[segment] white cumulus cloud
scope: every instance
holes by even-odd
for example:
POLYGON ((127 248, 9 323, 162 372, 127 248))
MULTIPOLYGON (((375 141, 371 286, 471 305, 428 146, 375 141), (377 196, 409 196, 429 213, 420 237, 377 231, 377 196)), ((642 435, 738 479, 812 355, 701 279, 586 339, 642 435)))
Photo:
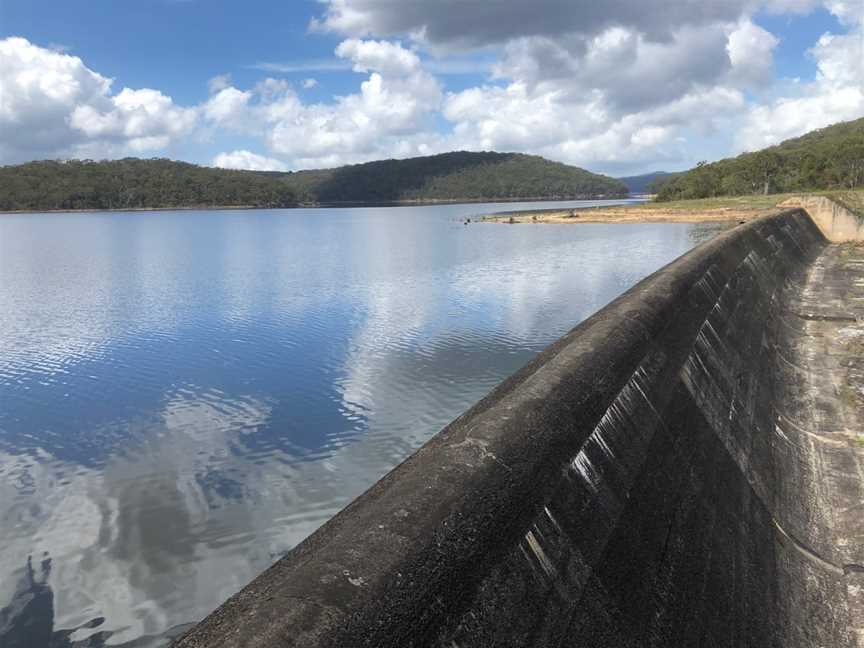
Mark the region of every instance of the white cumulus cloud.
POLYGON ((224 152, 217 155, 212 162, 212 166, 220 168, 259 171, 287 171, 288 169, 284 163, 274 158, 264 156, 245 150, 236 150, 231 152, 224 152))
POLYGON ((842 21, 856 21, 849 32, 844 34, 824 33, 810 51, 817 64, 818 72, 814 82, 795 84, 793 90, 769 102, 754 106, 749 110, 745 121, 736 138, 736 149, 741 150, 756 150, 837 122, 851 120, 864 116, 864 10, 855 10, 863 3, 834 1, 827 3, 842 21))
POLYGON ((349 39, 337 46, 336 55, 348 61, 356 72, 369 75, 360 85, 359 92, 337 97, 331 103, 304 103, 288 83, 269 78, 249 91, 227 86, 212 96, 203 108, 205 118, 212 123, 241 132, 261 135, 272 153, 291 162, 294 167, 322 167, 386 157, 397 152, 404 156, 422 154, 429 150, 425 140, 433 128, 432 120, 442 101, 441 87, 433 75, 424 70, 417 54, 395 42, 349 39))
POLYGON ((531 89, 525 83, 515 82, 504 88, 493 86, 474 88, 448 96, 443 114, 455 124, 453 141, 471 149, 526 150, 571 163, 597 167, 626 169, 630 165, 659 160, 679 160, 684 154, 680 149, 680 133, 688 131, 710 132, 717 124, 741 111, 744 105, 744 97, 739 91, 727 88, 714 88, 694 91, 672 102, 651 109, 613 116, 605 108, 600 94, 575 102, 566 92, 547 89, 531 89))
POLYGON ((389 36, 410 35, 414 40, 440 47, 472 48, 505 43, 516 38, 536 36, 560 37, 567 35, 591 37, 615 26, 638 31, 653 41, 665 41, 679 27, 735 21, 754 4, 753 0, 676 0, 675 4, 664 0, 604 0, 535 0, 531 3, 520 0, 499 0, 495 2, 466 2, 462 0, 438 0, 434 2, 424 2, 397 0, 325 0, 326 8, 322 18, 312 21, 312 30, 325 30, 352 36, 389 36))
POLYGON ((211 94, 218 92, 231 85, 231 76, 228 74, 221 74, 223 75, 218 75, 212 78, 208 81, 208 89, 211 94))
POLYGON ((366 75, 357 92, 337 97, 326 103, 305 103, 286 82, 269 79, 246 91, 228 85, 212 95, 201 111, 210 124, 261 137, 270 154, 293 168, 325 167, 374 159, 422 155, 454 149, 525 151, 595 168, 624 170, 653 161, 677 163, 687 159, 685 135, 709 133, 745 109, 742 89, 748 85, 734 74, 748 54, 760 66, 750 79, 760 78, 777 40, 747 20, 699 27, 683 27, 671 33, 667 42, 653 42, 637 32, 620 27, 609 28, 590 39, 557 42, 540 36, 510 41, 495 69, 494 82, 447 94, 416 51, 394 41, 348 38, 336 48, 336 56, 349 62, 355 72, 366 75), (433 120, 450 124, 442 131, 433 120))
POLYGON ((196 131, 203 143, 239 134, 260 144, 220 146, 212 164, 233 168, 270 169, 325 167, 391 157, 405 157, 458 149, 530 152, 605 172, 634 172, 662 167, 676 169, 738 150, 758 148, 830 123, 864 116, 864 31, 864 3, 860 0, 649 0, 535 0, 405 2, 401 0, 325 0, 312 29, 343 35, 333 58, 251 66, 275 75, 302 73, 295 82, 273 77, 238 88, 226 73, 208 80, 206 97, 196 106, 183 107, 160 89, 112 89, 112 80, 88 68, 80 58, 17 38, 0 39, 0 164, 44 157, 96 157, 162 151, 196 131), (804 15, 821 6, 834 13, 841 26, 814 43, 809 53, 818 66, 817 78, 796 83, 775 78, 774 55, 782 37, 757 24, 759 12, 804 15), (357 84, 326 100, 322 92, 306 93, 319 83, 307 75, 320 70, 356 73, 357 84), (451 77, 471 73, 476 80, 451 77))
POLYGON ((171 98, 156 90, 148 89, 133 90, 125 87, 120 93, 110 98, 109 103, 102 107, 86 104, 77 106, 72 110, 69 120, 69 125, 83 133, 91 140, 115 142, 137 152, 165 148, 174 139, 189 132, 196 124, 196 113, 194 109, 175 106, 171 98))
POLYGON ((772 77, 773 55, 773 50, 779 43, 779 39, 771 33, 755 24, 749 18, 741 21, 729 35, 726 47, 731 66, 731 75, 737 81, 746 86, 756 86, 763 84, 770 83, 772 77))
MULTIPOLYGON (((728 154, 737 128, 742 130, 737 142, 753 149, 836 121, 861 116, 862 35, 859 27, 864 11, 862 0, 682 0, 671 5, 667 0, 612 0, 600 3, 589 0, 541 0, 528 4, 514 0, 491 3, 467 3, 457 0, 424 3, 395 0, 326 0, 322 15, 311 23, 313 29, 346 35, 351 43, 362 37, 375 48, 373 37, 407 38, 416 47, 445 58, 466 50, 498 53, 490 82, 445 95, 441 115, 452 124, 452 132, 425 138, 429 149, 450 148, 516 150, 538 153, 603 170, 620 169, 627 161, 667 163, 680 167, 701 159, 728 154), (811 50, 820 70, 817 79, 787 96, 775 76, 773 55, 781 39, 753 21, 760 9, 771 13, 805 15, 821 6, 831 11, 850 32, 826 35, 811 50)), ((415 64, 407 51, 405 63, 391 53, 385 60, 392 67, 415 64)))
POLYGON ((195 110, 176 106, 170 98, 157 90, 125 88, 116 95, 111 92, 112 80, 86 67, 80 58, 33 44, 24 38, 10 37, 0 41, 0 163, 12 163, 31 159, 65 156, 108 155, 161 149, 177 138, 191 131, 196 121, 195 110))
POLYGON ((205 103, 201 109, 206 120, 219 126, 224 126, 241 130, 247 126, 252 118, 250 111, 250 103, 253 98, 253 93, 248 91, 242 91, 232 86, 219 88, 205 103))

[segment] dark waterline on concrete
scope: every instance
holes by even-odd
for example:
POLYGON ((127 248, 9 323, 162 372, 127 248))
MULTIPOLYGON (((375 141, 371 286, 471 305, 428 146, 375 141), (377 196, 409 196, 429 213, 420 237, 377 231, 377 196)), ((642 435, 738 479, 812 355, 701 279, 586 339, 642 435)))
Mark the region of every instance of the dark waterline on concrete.
POLYGON ((472 204, 378 209, 10 215, 0 221, 0 640, 28 645, 159 645, 189 622, 197 621, 318 526, 539 350, 637 281, 718 230, 719 225, 464 226, 463 218, 503 206, 472 204))

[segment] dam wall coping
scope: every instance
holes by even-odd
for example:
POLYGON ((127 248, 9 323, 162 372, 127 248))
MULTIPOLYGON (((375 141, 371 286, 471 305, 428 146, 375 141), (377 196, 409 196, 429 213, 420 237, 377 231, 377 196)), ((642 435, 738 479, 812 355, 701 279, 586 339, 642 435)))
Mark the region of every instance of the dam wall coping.
MULTIPOLYGON (((566 471, 628 385, 662 392, 666 401, 672 397, 666 385, 675 380, 721 293, 740 266, 753 262, 755 249, 765 257, 784 246, 800 258, 801 266, 826 242, 813 223, 833 237, 853 236, 846 215, 810 201, 807 209, 823 210, 811 220, 802 209, 791 209, 746 223, 714 237, 642 281, 562 337, 452 423, 179 640, 177 648, 213 646, 268 648, 278 646, 404 646, 439 645, 442 627, 457 627, 492 573, 545 512, 555 522, 547 506, 566 471), (654 374, 650 363, 662 365, 654 374)), ((515 591, 513 600, 496 599, 497 613, 527 614, 515 591)), ((476 645, 499 645, 492 641, 477 640, 476 645)), ((534 549, 543 568, 543 551, 534 549)))
POLYGON ((802 207, 810 216, 828 240, 834 243, 840 243, 864 241, 864 220, 845 206, 825 196, 796 196, 781 203, 781 207, 789 208, 802 207))

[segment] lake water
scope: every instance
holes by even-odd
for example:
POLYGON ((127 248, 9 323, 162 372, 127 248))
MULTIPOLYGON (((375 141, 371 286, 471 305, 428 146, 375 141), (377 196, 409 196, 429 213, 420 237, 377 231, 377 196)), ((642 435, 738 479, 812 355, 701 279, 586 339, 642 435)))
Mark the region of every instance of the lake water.
POLYGON ((465 215, 550 205, 512 204, 306 210, 0 215, 0 646, 158 646, 221 603, 549 343, 639 280, 720 229, 715 225, 548 225, 462 224, 465 215))

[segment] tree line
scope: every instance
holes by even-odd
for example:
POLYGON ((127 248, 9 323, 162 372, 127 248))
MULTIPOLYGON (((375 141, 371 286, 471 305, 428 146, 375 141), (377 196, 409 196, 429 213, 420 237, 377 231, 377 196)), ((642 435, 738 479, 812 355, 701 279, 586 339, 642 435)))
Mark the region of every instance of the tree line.
POLYGON ((39 161, 13 166, 0 167, 0 210, 127 209, 214 206, 288 207, 296 204, 295 194, 286 184, 249 172, 209 168, 165 159, 146 159, 127 158, 110 161, 77 160, 61 161, 39 161))
POLYGON ((627 196, 627 188, 617 180, 536 156, 517 154, 456 152, 401 160, 388 160, 324 170, 292 172, 260 172, 217 169, 163 159, 146 159, 43 161, 0 167, 0 211, 210 207, 214 206, 289 207, 301 203, 360 203, 449 200, 547 199, 627 196))
POLYGON ((330 170, 306 171, 287 174, 267 174, 283 177, 301 199, 321 203, 358 202, 387 202, 437 200, 507 200, 531 198, 555 199, 560 198, 613 197, 627 196, 627 188, 621 182, 609 177, 592 173, 580 168, 547 160, 541 157, 514 153, 472 152, 459 151, 450 153, 399 160, 387 160, 346 166, 330 170))
POLYGON ((829 126, 765 149, 712 163, 701 162, 693 169, 669 178, 662 178, 652 186, 660 201, 734 195, 779 193, 831 189, 855 189, 864 187, 864 118, 829 126))

